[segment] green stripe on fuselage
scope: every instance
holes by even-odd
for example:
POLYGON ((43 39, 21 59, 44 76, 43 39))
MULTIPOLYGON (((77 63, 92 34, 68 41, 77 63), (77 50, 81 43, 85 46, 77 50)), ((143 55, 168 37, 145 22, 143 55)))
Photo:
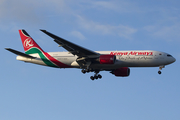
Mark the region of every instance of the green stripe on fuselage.
POLYGON ((41 51, 37 48, 32 48, 25 52, 27 54, 35 54, 35 53, 39 54, 39 55, 42 60, 47 66, 54 67, 58 68, 59 67, 54 64, 49 60, 48 60, 42 52, 43 51, 41 51))

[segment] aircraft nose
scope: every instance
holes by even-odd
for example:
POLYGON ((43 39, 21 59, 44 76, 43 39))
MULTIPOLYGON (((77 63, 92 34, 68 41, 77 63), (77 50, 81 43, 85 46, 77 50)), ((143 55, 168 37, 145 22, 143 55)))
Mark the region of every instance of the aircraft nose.
POLYGON ((172 59, 172 63, 176 61, 176 60, 173 56, 172 59))
POLYGON ((169 65, 170 64, 175 62, 176 60, 172 55, 168 54, 167 53, 168 61, 169 65))

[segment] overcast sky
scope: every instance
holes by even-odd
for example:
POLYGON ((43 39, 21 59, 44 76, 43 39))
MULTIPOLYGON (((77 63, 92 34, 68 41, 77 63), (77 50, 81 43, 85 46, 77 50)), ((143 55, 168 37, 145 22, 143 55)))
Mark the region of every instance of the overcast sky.
POLYGON ((76 120, 121 120, 180 120, 180 83, 179 78, 180 65, 179 61, 180 57, 180 0, 153 0, 149 1, 139 0, 106 0, 102 1, 98 0, 36 0, 32 1, 28 0, 0 0, 0 38, 1 52, 0 101, 0 120, 47 120, 51 119, 76 120), (131 72, 130 76, 125 78, 117 77, 108 72, 101 72, 103 78, 100 80, 91 81, 89 77, 94 73, 82 74, 80 69, 58 69, 31 64, 15 60, 17 56, 3 49, 8 47, 24 52, 18 31, 20 29, 25 29, 45 51, 49 52, 58 51, 67 51, 58 46, 52 39, 38 29, 45 29, 65 39, 94 51, 111 50, 153 50, 162 51, 171 54, 176 58, 176 62, 163 68, 161 76, 157 73, 159 68, 130 68, 131 72))

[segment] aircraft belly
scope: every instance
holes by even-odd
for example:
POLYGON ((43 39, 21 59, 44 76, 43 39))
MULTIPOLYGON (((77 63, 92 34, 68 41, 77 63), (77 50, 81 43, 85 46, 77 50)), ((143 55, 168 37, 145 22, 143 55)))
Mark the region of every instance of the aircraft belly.
POLYGON ((114 64, 109 64, 111 65, 103 64, 93 64, 89 67, 91 67, 95 69, 117 69, 121 67, 156 67, 160 65, 160 63, 155 60, 139 60, 135 61, 137 60, 132 61, 128 60, 129 61, 119 61, 119 60, 114 64))
POLYGON ((109 65, 105 64, 92 64, 90 67, 94 69, 117 69, 123 67, 155 67, 155 65, 151 64, 150 64, 147 62, 142 63, 138 62, 140 63, 136 62, 120 62, 113 64, 109 65))

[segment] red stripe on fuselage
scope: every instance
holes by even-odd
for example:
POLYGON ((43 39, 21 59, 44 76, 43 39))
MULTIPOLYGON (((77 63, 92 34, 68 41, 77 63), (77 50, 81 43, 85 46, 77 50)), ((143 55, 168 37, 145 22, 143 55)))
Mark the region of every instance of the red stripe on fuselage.
POLYGON ((56 65, 61 68, 72 68, 72 67, 61 62, 57 60, 50 55, 46 52, 44 52, 44 55, 52 62, 56 65))

